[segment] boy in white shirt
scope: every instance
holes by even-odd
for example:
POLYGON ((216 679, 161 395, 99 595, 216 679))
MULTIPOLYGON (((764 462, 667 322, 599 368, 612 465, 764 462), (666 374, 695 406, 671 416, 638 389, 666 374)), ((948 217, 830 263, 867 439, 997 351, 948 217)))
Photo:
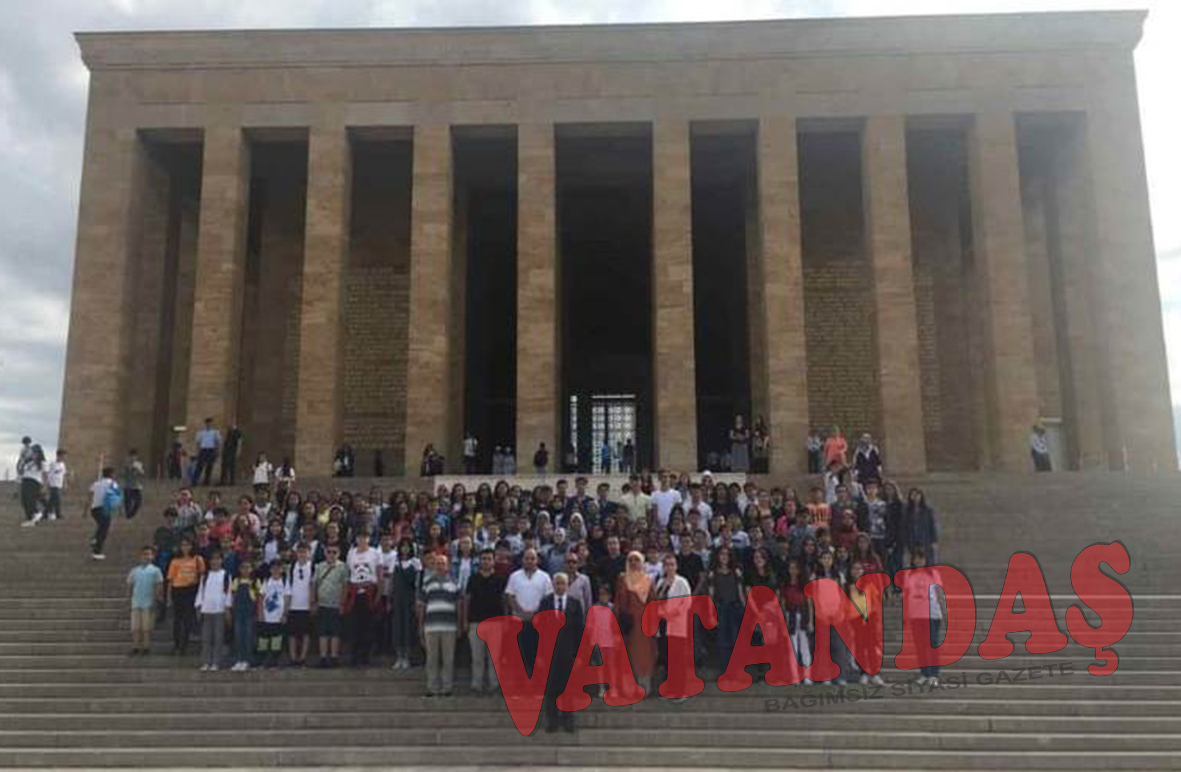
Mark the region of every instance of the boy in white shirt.
POLYGON ((65 485, 68 471, 65 461, 66 451, 58 449, 56 453, 55 460, 48 465, 46 472, 46 481, 49 493, 46 511, 49 520, 56 520, 64 517, 61 508, 62 495, 65 485))
POLYGON ((301 542, 296 549, 296 561, 289 569, 285 590, 287 600, 286 607, 286 621, 289 644, 289 656, 293 667, 305 667, 311 639, 311 614, 312 586, 314 567, 311 561, 309 545, 301 542))
POLYGON ((673 507, 682 503, 681 493, 671 489, 669 476, 667 473, 661 475, 659 490, 652 494, 651 501, 656 510, 657 524, 661 529, 667 529, 673 507))
POLYGON ((287 620, 289 597, 283 577, 283 566, 281 560, 274 560, 269 565, 270 576, 263 585, 259 601, 259 612, 258 653, 260 661, 265 668, 277 668, 282 651, 283 631, 287 620))

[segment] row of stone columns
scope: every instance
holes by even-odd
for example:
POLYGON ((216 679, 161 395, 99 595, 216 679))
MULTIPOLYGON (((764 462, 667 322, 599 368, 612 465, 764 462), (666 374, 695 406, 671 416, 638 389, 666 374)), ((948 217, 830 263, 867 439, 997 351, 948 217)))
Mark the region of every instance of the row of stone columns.
MULTIPOLYGON (((1088 410, 1102 409, 1102 429, 1111 465, 1147 469, 1171 463, 1173 440, 1142 154, 1133 102, 1089 113, 1078 151, 1079 189, 1104 193, 1083 195, 1095 221, 1086 259, 1090 288, 1067 296, 1073 308, 1093 303, 1092 333, 1072 327, 1069 333, 1098 369, 1099 392, 1080 395, 1088 410)), ((131 350, 129 302, 141 204, 142 142, 135 131, 110 127, 119 119, 96 108, 89 117, 78 236, 74 302, 61 441, 108 454, 120 447, 131 350), (105 320, 104 335, 87 329, 88 320, 105 320)), ((974 263, 982 350, 981 462, 986 467, 1024 471, 1028 464, 1027 432, 1038 411, 1015 121, 1011 111, 999 107, 976 113, 968 130, 974 263)), ((790 114, 760 118, 757 149, 758 251, 750 278, 762 284, 749 318, 765 360, 756 366, 753 392, 761 395, 771 437, 773 475, 799 472, 804 466, 802 441, 809 427, 796 121, 790 114)), ((933 448, 924 447, 906 160, 906 115, 872 115, 864 122, 862 151, 866 246, 873 279, 881 409, 887 456, 893 470, 922 471, 933 448)), ((298 371, 296 466, 311 473, 326 471, 341 432, 342 293, 348 253, 351 170, 348 130, 341 114, 327 112, 309 127, 305 248, 298 371)), ((423 445, 434 442, 455 458, 461 430, 452 375, 458 335, 451 303, 457 280, 452 252, 452 138, 449 124, 414 127, 406 468, 414 474, 423 445)), ((218 114, 205 127, 187 412, 190 429, 210 415, 220 422, 236 414, 250 169, 249 142, 238 120, 218 114)), ((654 421, 657 464, 681 470, 697 466, 689 121, 659 118, 653 124, 654 421)), ((557 290, 559 284, 554 123, 542 121, 518 125, 518 220, 517 449, 524 455, 544 440, 559 459, 562 415, 557 290)))
MULTIPOLYGON (((1015 132, 1011 113, 980 114, 971 132, 975 225, 985 286, 989 461, 1000 468, 1024 468, 1026 429, 1037 413, 1025 272, 1015 132)), ((906 171, 906 118, 901 114, 868 117, 862 134, 867 250, 873 275, 883 428, 892 468, 923 472, 925 465, 906 171)), ((796 126, 792 116, 762 118, 758 143, 760 271, 765 297, 752 323, 765 340, 766 360, 755 374, 765 381, 774 473, 785 474, 803 467, 802 441, 809 427, 796 126)), ((455 353, 452 304, 452 151, 450 126, 439 124, 414 127, 408 382, 405 443, 407 472, 415 472, 424 445, 454 450, 461 429, 453 406, 450 362, 455 353)), ((296 468, 324 469, 338 441, 342 413, 339 391, 341 294, 348 244, 349 153, 346 126, 331 121, 310 128, 307 209, 296 440, 296 468)), ((689 122, 659 118, 653 125, 654 420, 657 465, 684 470, 697 465, 689 122)), ((245 219, 249 170, 248 146, 241 130, 233 125, 206 129, 192 363, 189 390, 189 424, 235 413, 245 219)), ((560 452, 560 359, 556 297, 558 271, 554 124, 529 123, 518 126, 518 207, 517 448, 527 454, 544 440, 556 459, 560 452)))

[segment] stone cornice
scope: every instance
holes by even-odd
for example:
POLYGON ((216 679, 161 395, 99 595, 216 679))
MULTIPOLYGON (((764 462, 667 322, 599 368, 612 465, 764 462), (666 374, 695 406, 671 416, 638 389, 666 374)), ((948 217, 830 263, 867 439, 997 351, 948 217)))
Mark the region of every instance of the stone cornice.
POLYGON ((84 63, 91 69, 140 69, 341 66, 427 66, 581 62, 710 60, 841 56, 1113 49, 1132 50, 1139 41, 1146 11, 1103 11, 1093 12, 1036 13, 609 25, 375 29, 259 30, 120 32, 76 32, 84 63))

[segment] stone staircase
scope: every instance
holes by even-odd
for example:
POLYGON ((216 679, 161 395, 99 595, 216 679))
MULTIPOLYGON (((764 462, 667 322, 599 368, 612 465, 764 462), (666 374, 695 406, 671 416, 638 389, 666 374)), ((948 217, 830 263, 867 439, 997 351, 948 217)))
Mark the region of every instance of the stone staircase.
MULTIPOLYGON (((941 515, 943 561, 965 571, 978 594, 975 642, 985 638, 1010 554, 1023 549, 1037 555, 1052 593, 1061 630, 1070 601, 1069 565, 1083 546, 1120 539, 1132 555, 1132 570, 1119 578, 1136 600, 1130 634, 1116 646, 1121 668, 1106 679, 1088 675, 1091 652, 1072 641, 1063 652, 1027 655, 1018 633, 1013 657, 987 662, 971 654, 944 672, 944 684, 964 676, 967 686, 905 694, 905 675, 891 667, 902 638, 896 605, 887 608, 886 687, 880 695, 848 686, 842 700, 832 688, 758 686, 733 694, 720 693, 706 673, 707 692, 681 705, 652 700, 624 708, 607 708, 598 700, 578 717, 578 733, 518 735, 500 697, 423 698, 421 671, 393 672, 387 668, 200 674, 189 660, 170 657, 164 628, 154 657, 129 659, 128 618, 123 577, 154 528, 168 488, 152 486, 140 519, 114 524, 105 563, 91 562, 85 549, 91 523, 80 518, 80 494, 70 496, 67 521, 21 530, 17 503, 0 490, 0 734, 0 767, 136 766, 532 765, 922 769, 1181 769, 1181 580, 1180 480, 1064 474, 1040 477, 932 476, 918 480, 941 515), (1074 673, 1001 684, 980 683, 1006 670, 1072 662, 1074 673)), ((370 482, 357 480, 347 487, 366 492, 370 482)))

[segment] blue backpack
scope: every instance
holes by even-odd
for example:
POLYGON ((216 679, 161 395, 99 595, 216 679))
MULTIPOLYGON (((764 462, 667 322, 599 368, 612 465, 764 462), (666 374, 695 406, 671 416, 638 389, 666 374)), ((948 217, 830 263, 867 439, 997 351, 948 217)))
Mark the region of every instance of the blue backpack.
POLYGON ((112 482, 108 487, 104 495, 103 504, 103 508, 106 515, 113 516, 123 507, 123 497, 116 483, 112 482))

